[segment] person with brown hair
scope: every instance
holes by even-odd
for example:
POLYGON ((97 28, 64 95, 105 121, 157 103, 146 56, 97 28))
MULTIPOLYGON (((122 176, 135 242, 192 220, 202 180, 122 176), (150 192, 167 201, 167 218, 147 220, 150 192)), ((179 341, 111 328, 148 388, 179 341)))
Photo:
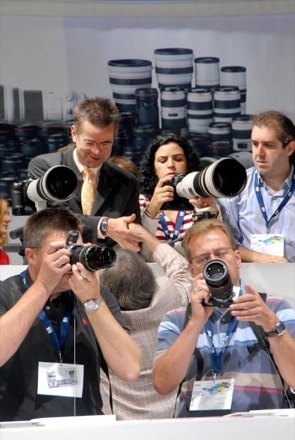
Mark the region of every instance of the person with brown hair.
POLYGON ((167 394, 176 389, 185 381, 185 387, 179 395, 176 416, 181 417, 217 415, 263 409, 275 409, 293 407, 289 391, 295 388, 295 311, 286 300, 268 295, 266 299, 251 286, 240 279, 241 256, 228 225, 218 219, 204 219, 191 227, 185 235, 184 245, 193 281, 189 309, 180 309, 168 312, 162 320, 158 330, 158 345, 153 366, 153 380, 157 391, 161 394, 167 394))
POLYGON ((85 249, 81 235, 82 228, 78 218, 68 209, 45 208, 28 216, 24 228, 24 245, 28 268, 21 273, 0 281, 0 421, 28 420, 43 417, 80 416, 103 414, 100 387, 100 366, 106 371, 108 367, 123 380, 132 381, 137 379, 140 371, 141 357, 140 351, 130 334, 118 304, 111 292, 99 282, 98 271, 102 264, 92 264, 88 249, 88 257, 80 255, 85 249), (76 252, 67 243, 70 231, 74 231, 78 239, 76 252))
POLYGON ((292 121, 285 115, 279 112, 271 110, 259 113, 253 116, 253 126, 251 135, 252 145, 252 155, 254 166, 247 170, 247 184, 243 191, 237 196, 229 199, 221 198, 217 200, 223 220, 230 226, 240 250, 242 261, 258 263, 276 262, 280 263, 295 262, 295 236, 294 232, 295 214, 295 176, 294 172, 295 158, 295 127, 292 121))
POLYGON ((11 220, 8 201, 3 197, 0 197, 0 265, 6 265, 10 264, 9 257, 7 253, 3 250, 2 246, 8 242, 8 226, 11 220))
POLYGON ((109 159, 110 162, 114 163, 120 167, 121 167, 132 173, 132 174, 138 178, 138 170, 136 165, 129 157, 125 156, 111 156, 109 159))
POLYGON ((28 168, 29 178, 36 179, 42 176, 51 167, 57 165, 66 165, 76 173, 78 184, 76 194, 70 200, 49 205, 56 207, 67 207, 79 216, 83 223, 83 235, 85 240, 110 245, 117 243, 122 247, 138 251, 140 246, 125 236, 130 222, 141 222, 139 204, 139 184, 135 176, 109 161, 112 152, 112 148, 120 119, 120 114, 114 103, 110 99, 99 97, 86 98, 78 104, 74 111, 74 119, 71 129, 72 138, 75 145, 74 149, 41 155, 34 158, 30 161, 28 168))

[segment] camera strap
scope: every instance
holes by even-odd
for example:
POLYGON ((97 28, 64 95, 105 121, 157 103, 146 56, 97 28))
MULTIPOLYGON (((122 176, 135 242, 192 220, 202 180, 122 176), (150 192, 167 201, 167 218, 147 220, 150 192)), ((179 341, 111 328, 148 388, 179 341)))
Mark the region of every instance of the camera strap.
POLYGON ((266 210, 261 191, 261 182, 259 182, 258 172, 255 172, 254 182, 254 186, 255 192, 260 210, 263 217, 265 221, 267 228, 268 229, 269 229, 269 225, 272 219, 278 216, 284 207, 288 202, 292 196, 294 192, 295 188, 295 173, 293 173, 293 176, 291 186, 287 193, 278 207, 275 211, 270 217, 268 220, 266 210))
POLYGON ((163 211, 161 211, 159 219, 159 223, 160 223, 165 236, 166 240, 172 242, 176 241, 178 238, 183 224, 184 218, 186 211, 179 211, 178 214, 174 230, 172 237, 171 236, 163 211))
POLYGON ((211 358, 212 372, 213 376, 217 376, 221 374, 222 368, 223 357, 228 347, 231 338, 236 328, 238 323, 237 319, 232 317, 228 325, 225 336, 224 335, 223 345, 218 352, 213 342, 213 337, 214 337, 212 321, 210 319, 206 322, 205 326, 205 330, 210 343, 211 349, 211 358))
MULTIPOLYGON (((280 380, 282 391, 286 402, 289 408, 295 408, 295 395, 290 388, 286 389, 285 390, 284 381, 276 364, 273 356, 270 350, 269 342, 265 335, 263 328, 252 321, 249 321, 249 324, 252 330, 258 341, 258 343, 248 347, 249 353, 253 352, 257 350, 261 349, 265 351, 269 357, 275 371, 280 380)), ((262 298, 266 303, 267 294, 265 293, 258 292, 262 298)))
MULTIPOLYGON (((71 307, 67 307, 62 317, 60 325, 59 338, 51 322, 48 318, 43 309, 38 316, 44 327, 47 333, 48 334, 53 345, 58 352, 59 356, 59 362, 63 362, 62 356, 61 351, 62 353, 62 348, 68 336, 70 323, 70 318, 72 310, 71 307)), ((29 287, 29 283, 28 283, 26 271, 20 273, 26 291, 29 287)), ((67 294, 69 297, 72 295, 71 291, 68 291, 67 294)))

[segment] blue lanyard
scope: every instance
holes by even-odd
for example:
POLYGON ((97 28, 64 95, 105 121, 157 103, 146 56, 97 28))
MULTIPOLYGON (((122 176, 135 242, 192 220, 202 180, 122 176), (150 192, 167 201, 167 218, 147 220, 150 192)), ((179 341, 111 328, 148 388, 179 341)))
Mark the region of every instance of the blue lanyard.
POLYGON ((170 235, 166 220, 163 212, 160 213, 160 216, 159 221, 161 225, 167 241, 174 242, 178 238, 184 220, 185 212, 186 211, 179 211, 178 214, 176 224, 174 230, 173 236, 170 235))
POLYGON ((234 332, 238 322, 236 318, 232 318, 229 323, 224 340, 224 344, 218 354, 213 342, 213 325, 210 319, 206 322, 205 326, 205 330, 209 339, 211 347, 211 356, 212 372, 214 376, 221 374, 222 370, 222 365, 223 357, 228 347, 231 337, 234 332))
POLYGON ((283 208, 288 202, 292 196, 294 192, 295 188, 295 174, 294 172, 293 177, 290 189, 276 210, 271 216, 268 220, 267 215, 267 214, 260 187, 260 185, 257 170, 255 173, 254 182, 254 186, 255 192, 260 209, 261 212, 264 218, 267 228, 268 229, 269 229, 269 225, 272 219, 277 216, 279 215, 283 208))
MULTIPOLYGON (((46 314, 43 309, 39 314, 39 318, 43 325, 46 331, 50 338, 53 345, 56 349, 58 351, 60 364, 63 362, 61 352, 64 344, 67 338, 69 331, 71 311, 68 307, 64 314, 60 326, 60 332, 59 339, 52 324, 48 318, 47 318, 46 314)), ((27 278, 26 270, 19 275, 21 276, 26 290, 28 289, 29 285, 27 278)), ((68 296, 71 296, 71 292, 68 290, 68 296)))

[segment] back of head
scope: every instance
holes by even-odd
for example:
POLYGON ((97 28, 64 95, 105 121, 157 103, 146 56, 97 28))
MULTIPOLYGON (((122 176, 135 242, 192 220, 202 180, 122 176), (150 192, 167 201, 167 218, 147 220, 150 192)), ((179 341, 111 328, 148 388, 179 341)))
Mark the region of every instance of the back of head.
POLYGON ((226 223, 218 219, 213 218, 211 219, 204 219, 200 221, 195 223, 188 229, 186 233, 183 241, 183 245, 187 259, 191 264, 192 257, 189 246, 190 242, 192 238, 206 234, 208 234, 212 231, 217 230, 222 231, 228 238, 232 248, 235 249, 236 245, 232 234, 230 229, 226 223))
POLYGON ((182 148, 187 162, 187 173, 200 170, 200 161, 198 155, 190 144, 187 139, 172 132, 170 133, 160 134, 151 141, 142 158, 139 169, 139 177, 142 193, 150 197, 153 194, 155 186, 157 185, 158 179, 155 173, 154 166, 155 156, 157 151, 160 147, 169 143, 174 142, 182 148))
POLYGON ((29 216, 25 224, 23 234, 25 248, 36 248, 41 247, 46 238, 51 232, 56 231, 68 232, 71 230, 78 230, 81 234, 82 228, 79 219, 72 212, 67 209, 59 208, 46 208, 46 209, 35 212, 29 216))
POLYGON ((120 120, 120 114, 116 106, 110 99, 101 97, 94 97, 92 98, 86 98, 78 104, 74 110, 74 124, 78 133, 79 133, 79 129, 82 123, 86 121, 99 128, 104 128, 112 124, 114 124, 117 128, 120 120))
POLYGON ((109 162, 110 161, 115 164, 124 169, 125 169, 131 173, 136 177, 138 177, 138 170, 136 164, 130 159, 126 156, 113 156, 109 158, 109 162))
POLYGON ((122 310, 137 310, 149 307, 151 300, 156 289, 156 283, 154 275, 151 269, 138 254, 132 251, 120 249, 117 252, 117 258, 113 267, 107 268, 101 271, 100 278, 102 284, 109 288, 112 293, 116 298, 122 310))

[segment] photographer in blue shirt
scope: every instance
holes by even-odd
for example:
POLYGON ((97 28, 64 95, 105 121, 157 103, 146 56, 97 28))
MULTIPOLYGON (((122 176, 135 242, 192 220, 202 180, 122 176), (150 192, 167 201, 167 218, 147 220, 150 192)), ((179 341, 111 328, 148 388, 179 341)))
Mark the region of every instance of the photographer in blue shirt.
POLYGON ((240 250, 242 262, 295 262, 295 236, 294 232, 295 212, 295 178, 294 174, 295 154, 295 127, 293 123, 287 116, 275 111, 266 111, 253 116, 253 127, 251 136, 252 142, 252 157, 255 166, 247 170, 247 184, 244 190, 236 197, 229 199, 222 198, 217 200, 223 220, 230 226, 240 250))

